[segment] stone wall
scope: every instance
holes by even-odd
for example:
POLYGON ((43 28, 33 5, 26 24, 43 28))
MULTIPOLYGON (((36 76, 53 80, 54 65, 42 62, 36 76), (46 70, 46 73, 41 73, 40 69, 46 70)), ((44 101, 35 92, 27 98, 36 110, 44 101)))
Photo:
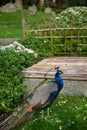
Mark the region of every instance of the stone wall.
MULTIPOLYGON (((64 87, 62 91, 61 92, 61 93, 66 94, 70 96, 86 96, 87 98, 87 81, 78 81, 68 80, 64 80, 64 87)), ((44 79, 31 79, 25 78, 23 84, 24 84, 24 88, 25 96, 27 96, 33 92, 34 92, 35 89, 42 83, 43 83, 44 79)))
POLYGON ((23 90, 24 88, 24 93, 25 97, 29 95, 34 92, 35 89, 41 84, 43 84, 41 83, 45 80, 43 79, 33 79, 25 78, 23 82, 23 87, 24 85, 23 90))
POLYGON ((13 42, 19 40, 19 38, 3 38, 5 39, 1 38, 0 41, 0 46, 4 45, 2 46, 4 46, 8 45, 13 42))
POLYGON ((62 93, 73 96, 86 96, 87 98, 87 81, 80 81, 68 80, 64 80, 64 87, 62 93))

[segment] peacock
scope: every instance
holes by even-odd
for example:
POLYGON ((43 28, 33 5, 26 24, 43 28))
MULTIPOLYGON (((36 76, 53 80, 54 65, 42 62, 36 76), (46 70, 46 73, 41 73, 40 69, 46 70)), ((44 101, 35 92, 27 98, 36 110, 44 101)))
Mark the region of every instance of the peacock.
POLYGON ((28 101, 28 96, 25 102, 19 106, 15 112, 14 112, 7 118, 2 122, 0 124, 0 130, 9 130, 22 123, 26 121, 27 121, 32 118, 32 117, 35 112, 36 111, 40 109, 42 110, 46 108, 49 108, 57 97, 60 92, 62 89, 64 85, 64 83, 62 77, 59 75, 63 73, 62 72, 59 68, 58 66, 56 69, 56 72, 53 80, 51 80, 47 81, 47 82, 37 89, 36 90, 34 93, 34 94, 31 99, 31 100, 28 101))

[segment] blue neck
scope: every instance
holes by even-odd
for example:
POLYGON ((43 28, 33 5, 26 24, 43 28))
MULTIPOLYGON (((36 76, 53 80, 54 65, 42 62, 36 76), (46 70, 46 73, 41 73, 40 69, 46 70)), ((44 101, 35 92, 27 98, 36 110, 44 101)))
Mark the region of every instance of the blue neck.
POLYGON ((62 89, 64 84, 63 81, 62 77, 57 73, 55 75, 55 80, 58 85, 58 94, 62 89))

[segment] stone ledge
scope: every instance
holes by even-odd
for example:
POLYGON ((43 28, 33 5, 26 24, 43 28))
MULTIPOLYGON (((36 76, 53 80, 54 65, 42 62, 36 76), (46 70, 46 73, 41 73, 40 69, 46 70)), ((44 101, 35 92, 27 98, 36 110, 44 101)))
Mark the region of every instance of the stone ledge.
MULTIPOLYGON (((83 96, 87 97, 87 81, 80 81, 68 80, 64 80, 64 87, 62 91, 61 92, 61 93, 71 96, 83 96)), ((25 78, 24 83, 23 81, 24 87, 24 89, 25 97, 29 95, 42 83, 43 83, 44 79, 33 79, 25 78)))
POLYGON ((20 40, 22 38, 0 38, 0 46, 4 45, 2 46, 4 46, 8 45, 13 42, 16 41, 20 40))

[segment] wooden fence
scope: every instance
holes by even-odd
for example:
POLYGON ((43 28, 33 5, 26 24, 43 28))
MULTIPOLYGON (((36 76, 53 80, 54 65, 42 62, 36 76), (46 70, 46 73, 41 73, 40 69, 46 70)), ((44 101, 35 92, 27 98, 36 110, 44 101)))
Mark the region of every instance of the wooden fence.
POLYGON ((51 48, 54 55, 87 55, 87 28, 83 27, 84 28, 77 28, 73 27, 67 28, 57 28, 59 27, 53 28, 46 28, 46 25, 44 25, 44 29, 40 29, 40 28, 36 30, 32 29, 34 30, 26 30, 26 33, 28 37, 32 36, 36 38, 42 38, 49 39, 51 42, 51 48))

